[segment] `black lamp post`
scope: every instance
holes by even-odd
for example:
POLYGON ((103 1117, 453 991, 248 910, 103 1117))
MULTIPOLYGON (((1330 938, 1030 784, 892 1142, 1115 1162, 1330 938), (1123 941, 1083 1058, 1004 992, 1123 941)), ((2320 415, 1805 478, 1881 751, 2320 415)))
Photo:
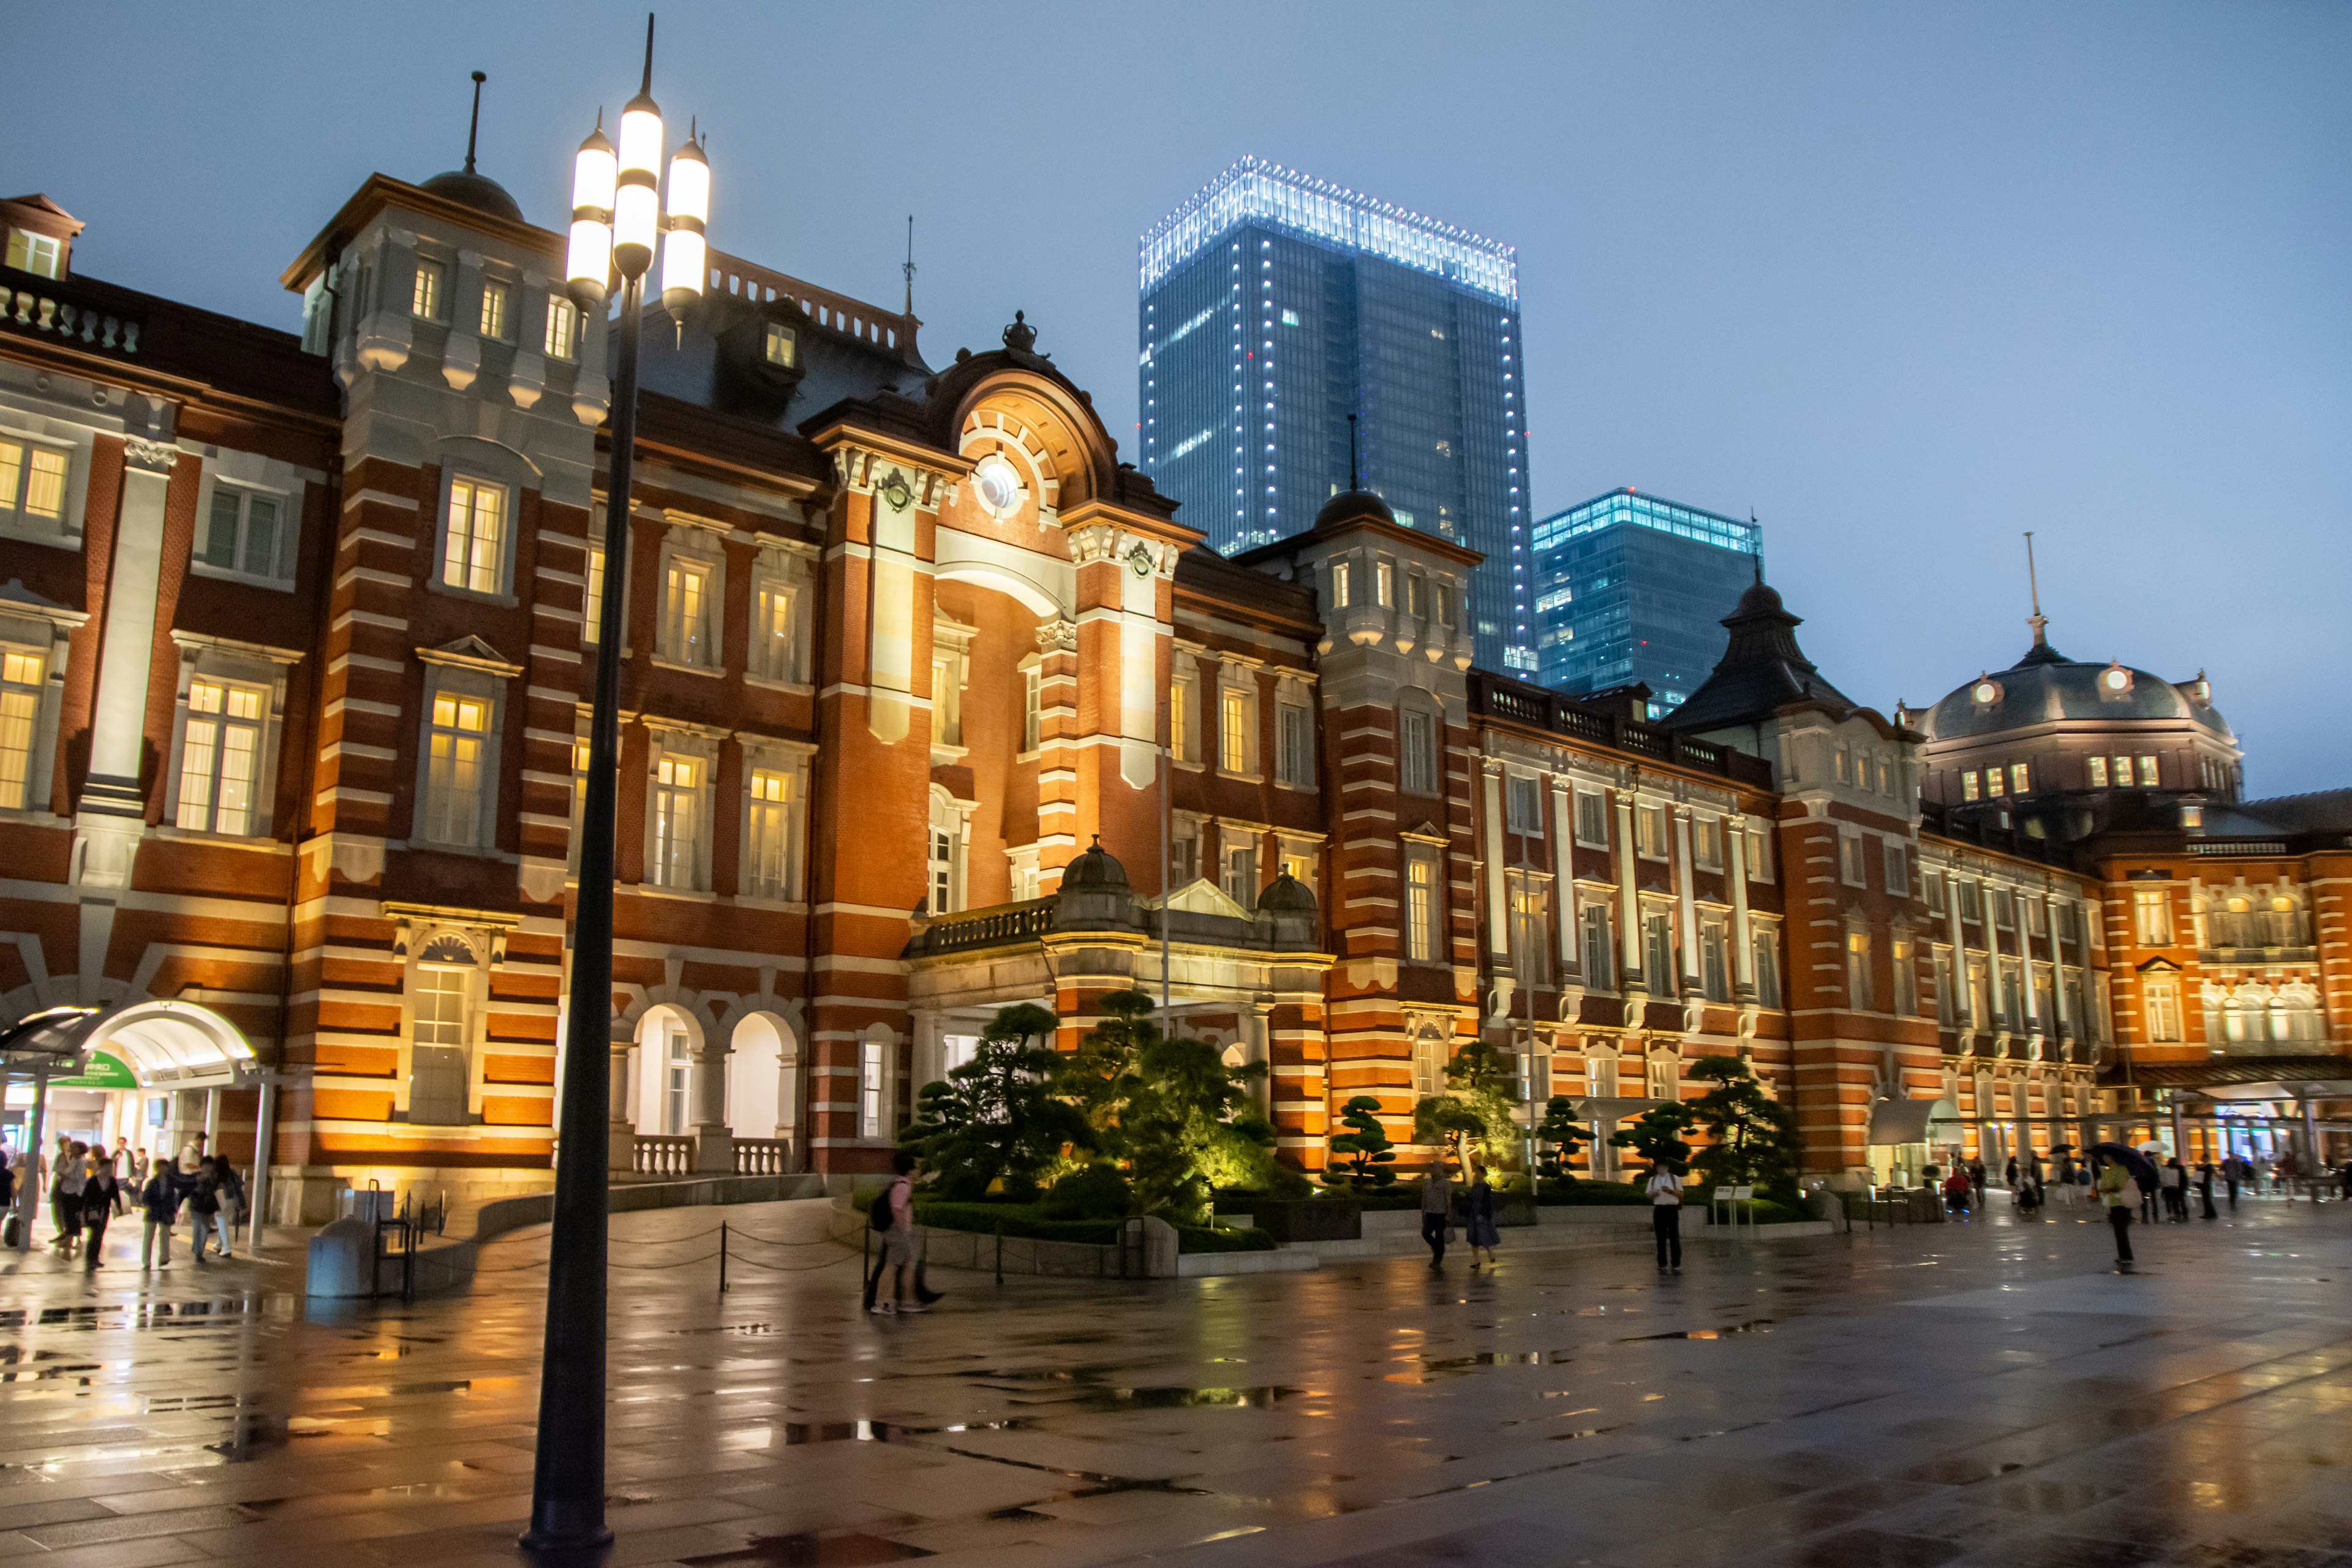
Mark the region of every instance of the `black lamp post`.
POLYGON ((567 289, 584 313, 606 310, 615 270, 621 288, 599 627, 573 927, 531 1520, 521 1543, 541 1552, 595 1548, 612 1540, 604 1517, 610 1026, 622 590, 626 574, 644 279, 663 234, 663 300, 675 314, 700 297, 706 276, 709 168, 691 137, 670 162, 667 220, 657 184, 665 133, 650 92, 653 23, 649 16, 643 84, 621 114, 617 150, 597 129, 577 153, 567 266, 567 289))

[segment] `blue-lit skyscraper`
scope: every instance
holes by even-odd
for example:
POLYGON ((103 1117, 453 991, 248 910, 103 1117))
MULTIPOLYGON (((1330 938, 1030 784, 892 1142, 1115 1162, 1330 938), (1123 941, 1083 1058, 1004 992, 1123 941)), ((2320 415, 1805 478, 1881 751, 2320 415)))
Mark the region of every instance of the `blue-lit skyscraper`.
POLYGON ((1218 551, 1233 553, 1304 530, 1349 476, 1349 414, 1359 414, 1361 477, 1406 525, 1451 538, 1486 554, 1472 585, 1471 624, 1481 665, 1534 674, 1533 569, 1514 251, 1511 247, 1247 156, 1230 167, 1141 239, 1139 466, 1218 551))
POLYGON ((1536 637, 1541 684, 1569 695, 1642 682, 1651 688, 1653 717, 1663 717, 1705 681, 1727 647, 1727 632, 1720 624, 1756 576, 1761 533, 1757 525, 1637 493, 1629 487, 1540 520, 1534 526, 1536 637))

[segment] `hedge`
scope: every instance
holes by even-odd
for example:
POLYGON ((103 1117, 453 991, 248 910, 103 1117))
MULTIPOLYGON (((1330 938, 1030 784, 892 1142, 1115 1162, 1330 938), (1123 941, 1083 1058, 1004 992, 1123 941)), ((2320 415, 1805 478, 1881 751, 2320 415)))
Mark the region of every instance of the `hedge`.
MULTIPOLYGON (((1045 1217, 1040 1205, 931 1201, 917 1203, 915 1215, 918 1222, 930 1227, 1084 1245, 1118 1246, 1122 1220, 1062 1220, 1045 1217)), ((1263 1230, 1177 1226, 1180 1253, 1274 1250, 1276 1243, 1263 1230)))
POLYGON ((1276 1243, 1270 1234, 1261 1229, 1215 1228, 1178 1226, 1179 1251, 1185 1254, 1276 1250, 1276 1243))
POLYGON ((1631 1184, 1601 1180, 1580 1179, 1571 1185, 1563 1186, 1552 1182, 1544 1183, 1537 1202, 1543 1206, 1636 1205, 1648 1204, 1651 1200, 1643 1189, 1631 1184))

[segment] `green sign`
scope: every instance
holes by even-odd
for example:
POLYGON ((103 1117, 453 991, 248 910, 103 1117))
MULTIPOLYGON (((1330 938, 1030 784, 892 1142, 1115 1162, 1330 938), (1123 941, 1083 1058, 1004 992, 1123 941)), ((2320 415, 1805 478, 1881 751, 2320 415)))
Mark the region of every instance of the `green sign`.
POLYGON ((103 1089, 135 1089, 140 1087, 138 1079, 125 1062, 110 1053, 100 1051, 94 1053, 87 1071, 79 1076, 50 1080, 50 1086, 56 1088, 81 1088, 103 1089))

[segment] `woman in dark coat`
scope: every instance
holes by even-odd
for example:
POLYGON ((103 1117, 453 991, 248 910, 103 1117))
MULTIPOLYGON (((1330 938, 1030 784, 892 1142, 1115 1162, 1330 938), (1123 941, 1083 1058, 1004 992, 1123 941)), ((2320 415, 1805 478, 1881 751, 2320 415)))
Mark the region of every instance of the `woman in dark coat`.
POLYGON ((112 1161, 100 1153, 92 1159, 81 1193, 81 1223, 86 1272, 100 1268, 106 1230, 115 1212, 120 1194, 112 1161))
POLYGON ((1499 1239, 1495 1219, 1495 1196, 1483 1164, 1473 1167, 1473 1179, 1465 1201, 1467 1208, 1465 1236, 1472 1253, 1472 1268, 1477 1268, 1480 1253, 1484 1251, 1486 1262, 1491 1266, 1496 1262, 1495 1249, 1499 1239))

